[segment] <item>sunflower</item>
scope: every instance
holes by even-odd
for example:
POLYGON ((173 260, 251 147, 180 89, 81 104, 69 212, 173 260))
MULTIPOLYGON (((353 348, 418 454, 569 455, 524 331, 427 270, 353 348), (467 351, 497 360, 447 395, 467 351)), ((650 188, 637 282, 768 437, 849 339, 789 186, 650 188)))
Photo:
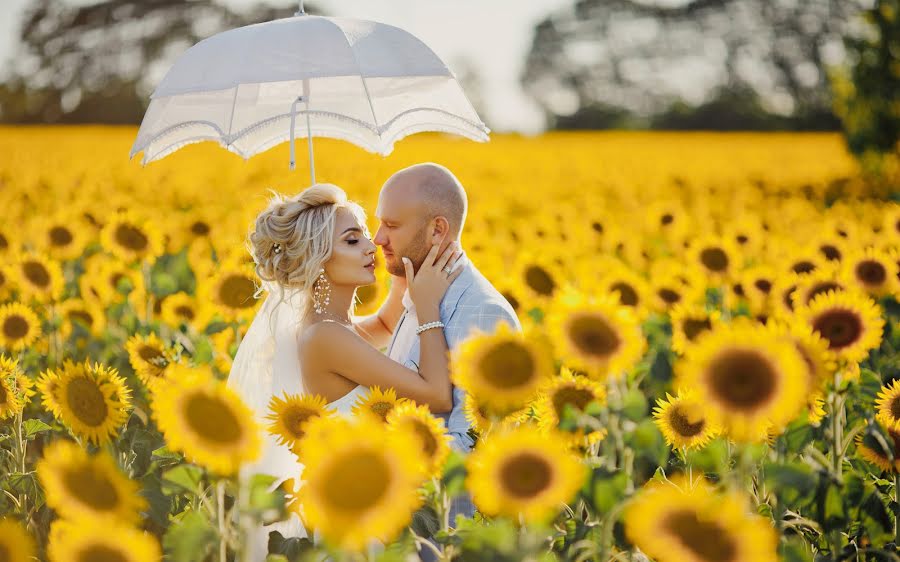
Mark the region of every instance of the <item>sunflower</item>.
POLYGON ((21 523, 11 518, 3 517, 0 520, 0 555, 2 555, 2 560, 12 562, 28 562, 37 558, 37 553, 36 544, 33 538, 21 523))
POLYGON ((572 294, 556 299, 548 320, 548 331, 564 364, 574 369, 584 371, 594 378, 602 378, 608 376, 618 377, 630 370, 642 357, 646 344, 638 319, 629 308, 621 305, 616 297, 607 295, 594 299, 572 294))
POLYGON ((876 431, 868 431, 858 435, 855 439, 858 454, 864 459, 877 467, 882 471, 891 472, 900 472, 900 430, 892 426, 885 427, 882 423, 884 445, 876 436, 876 431))
POLYGON ((816 297, 805 307, 798 311, 798 316, 808 324, 828 342, 830 350, 840 359, 849 363, 856 363, 866 358, 871 350, 880 346, 884 322, 880 307, 866 295, 858 292, 839 291, 823 294, 816 297))
POLYGON ((117 467, 114 459, 104 451, 92 456, 74 442, 59 440, 46 447, 42 458, 37 463, 36 471, 46 495, 48 505, 65 518, 80 519, 91 517, 105 517, 115 521, 136 524, 141 521, 141 512, 149 507, 146 501, 139 493, 141 485, 122 474, 117 467))
POLYGON ((353 415, 372 415, 382 422, 386 422, 388 414, 396 407, 408 401, 406 398, 398 398, 396 391, 392 387, 382 391, 380 387, 376 385, 370 388, 368 392, 358 397, 357 398, 352 408, 353 415))
POLYGON ((50 256, 59 260, 69 260, 77 258, 82 254, 92 236, 86 225, 76 212, 64 211, 38 220, 33 228, 33 235, 39 247, 50 256))
POLYGON ((321 416, 329 416, 334 413, 328 406, 325 398, 318 395, 289 395, 285 392, 282 397, 273 396, 269 402, 267 420, 271 421, 267 428, 269 433, 278 437, 278 443, 294 450, 295 454, 300 454, 295 448, 296 443, 304 436, 304 427, 310 419, 321 416))
POLYGON ((651 285, 643 277, 624 265, 619 265, 611 270, 606 270, 598 281, 595 290, 616 295, 620 304, 628 307, 632 310, 639 320, 643 320, 649 314, 653 301, 651 285))
POLYGON ((803 246, 794 246, 781 255, 779 270, 785 273, 794 273, 800 275, 806 275, 815 272, 831 263, 822 256, 818 248, 808 245, 803 246))
POLYGON ((668 313, 677 305, 689 306, 695 304, 705 302, 705 282, 695 269, 685 269, 677 260, 667 259, 655 260, 651 267, 649 275, 651 291, 654 296, 651 304, 656 311, 662 313, 668 313))
POLYGON ((682 354, 704 334, 709 332, 720 323, 720 313, 716 310, 707 310, 703 305, 677 305, 671 310, 670 317, 672 328, 672 340, 671 347, 674 352, 682 354))
POLYGON ((793 303, 793 311, 807 305, 816 297, 822 294, 847 290, 848 287, 846 282, 840 278, 838 270, 831 266, 824 266, 808 274, 801 276, 797 282, 796 289, 791 296, 793 303))
POLYGON ((26 305, 15 302, 0 306, 0 345, 11 351, 16 351, 24 349, 32 345, 41 333, 40 320, 33 310, 26 305))
POLYGON ((48 546, 49 562, 97 562, 101 561, 130 562, 158 562, 162 556, 161 548, 156 538, 151 534, 120 523, 105 521, 91 521, 75 523, 59 519, 51 528, 50 540, 48 546))
POLYGON ((104 310, 98 306, 78 298, 70 298, 62 302, 58 308, 59 315, 63 320, 60 330, 60 335, 66 340, 73 332, 75 325, 79 325, 91 335, 101 335, 106 326, 106 315, 104 310))
POLYGON ((88 260, 85 266, 85 272, 79 277, 79 289, 81 297, 87 302, 93 303, 103 308, 113 303, 121 302, 124 295, 133 293, 143 289, 143 279, 140 272, 119 261, 102 254, 97 254, 88 260))
POLYGON ((239 344, 237 337, 243 338, 247 331, 249 326, 245 324, 236 329, 224 329, 209 336, 213 346, 213 363, 220 372, 226 374, 230 372, 231 366, 239 344))
POLYGON ((112 216, 104 226, 100 234, 101 243, 105 249, 126 263, 130 263, 143 260, 150 261, 163 254, 164 248, 164 240, 162 235, 151 221, 141 218, 132 212, 122 211, 112 216))
POLYGON ((900 379, 895 379, 892 384, 883 386, 878 395, 875 403, 877 411, 876 418, 887 427, 900 431, 900 379))
POLYGON ((750 512, 745 497, 737 492, 715 493, 710 485, 699 478, 692 482, 683 477, 675 477, 666 481, 650 481, 626 506, 623 518, 628 539, 650 557, 659 562, 719 562, 723 561, 774 562, 778 559, 776 533, 768 521, 750 512))
POLYGON ((60 377, 52 370, 46 370, 40 374, 35 384, 36 387, 41 396, 41 404, 44 409, 58 419, 62 416, 62 411, 60 406, 55 397, 59 386, 60 377))
POLYGON ((424 466, 423 471, 426 477, 439 477, 442 473, 444 465, 450 453, 450 437, 445 428, 443 419, 432 416, 427 405, 418 406, 411 402, 407 402, 394 408, 388 413, 387 422, 389 429, 397 431, 409 431, 419 443, 419 457, 424 466))
POLYGON ((471 428, 478 433, 485 433, 490 431, 497 427, 514 424, 527 416, 530 410, 529 406, 496 410, 490 405, 479 402, 475 397, 467 393, 465 397, 464 409, 466 418, 471 428))
POLYGON ((577 412, 583 412, 590 403, 606 404, 606 392, 604 387, 596 381, 581 375, 574 374, 564 366, 559 376, 554 378, 543 388, 535 406, 535 410, 538 420, 538 427, 549 433, 571 437, 571 445, 576 446, 594 443, 602 439, 605 435, 605 431, 593 431, 587 434, 584 428, 579 428, 572 434, 568 432, 562 432, 554 433, 559 427, 567 406, 572 408, 577 412))
POLYGON ((217 380, 208 366, 193 368, 176 363, 165 380, 153 390, 152 409, 153 415, 171 450, 183 452, 187 458, 221 475, 233 475, 242 463, 256 460, 259 455, 261 444, 260 433, 251 410, 245 405, 233 390, 217 380))
POLYGON ((30 380, 20 369, 17 361, 4 355, 0 355, 0 420, 15 416, 23 411, 33 393, 30 380))
POLYGON ((739 275, 740 282, 744 290, 744 296, 751 304, 751 309, 757 310, 761 308, 766 308, 771 298, 773 288, 778 277, 778 273, 775 268, 767 265, 758 264, 742 271, 739 275))
POLYGON ((843 239, 836 235, 820 235, 814 243, 813 243, 822 257, 829 262, 836 263, 842 262, 849 250, 847 242, 843 239))
POLYGON ((164 297, 160 305, 161 317, 164 322, 174 327, 184 325, 192 327, 196 332, 201 332, 205 329, 212 314, 210 309, 197 301, 194 297, 184 292, 178 292, 164 297))
POLYGON ((808 389, 808 370, 802 356, 794 344, 750 322, 739 322, 729 325, 722 325, 691 347, 677 366, 679 387, 696 389, 698 398, 705 407, 712 422, 723 427, 731 438, 737 441, 758 441, 764 439, 769 424, 778 432, 794 418, 805 401, 808 389))
POLYGON ((252 264, 236 264, 232 262, 223 264, 209 279, 202 282, 198 290, 198 299, 214 303, 225 319, 230 321, 251 320, 258 305, 261 301, 255 296, 257 291, 256 276, 252 264))
POLYGON ((546 380, 552 376, 552 357, 534 337, 516 332, 507 323, 501 322, 494 334, 475 333, 454 350, 452 355, 451 376, 454 384, 463 389, 480 403, 486 405, 493 411, 507 412, 520 409, 532 400, 546 380))
POLYGON ((740 270, 742 258, 739 248, 729 238, 707 235, 691 241, 687 253, 688 263, 701 268, 715 282, 723 282, 734 276, 740 270))
POLYGON ((701 448, 718 435, 721 430, 707 418, 703 404, 698 401, 696 392, 692 389, 682 389, 677 392, 675 397, 666 392, 666 399, 657 399, 657 408, 653 411, 654 421, 670 446, 674 448, 697 449, 701 448))
POLYGON ((586 478, 586 468, 578 456, 569 449, 566 439, 549 436, 535 427, 527 425, 493 432, 478 443, 475 449, 465 460, 468 473, 466 485, 472 494, 473 500, 480 511, 490 516, 501 515, 515 518, 521 515, 526 522, 545 522, 560 511, 561 505, 571 500, 586 478))
POLYGON ((34 298, 40 302, 44 303, 57 300, 61 297, 64 287, 64 279, 61 266, 57 261, 43 254, 35 252, 25 252, 13 259, 9 269, 14 284, 22 291, 23 295, 34 298))
POLYGON ((306 434, 299 444, 300 461, 304 466, 304 485, 298 490, 306 521, 332 545, 349 550, 361 550, 373 539, 388 541, 409 524, 413 513, 419 506, 418 488, 423 476, 416 452, 420 448, 407 432, 390 431, 386 425, 368 415, 350 419, 338 417, 313 419, 306 427, 306 434))
POLYGON ((563 281, 560 277, 560 266, 544 255, 532 252, 524 253, 517 257, 516 262, 513 267, 515 279, 520 290, 539 305, 547 303, 555 294, 560 287, 563 281))
POLYGON ((774 316, 783 317, 792 317, 795 311, 794 296, 798 288, 803 282, 805 276, 792 273, 788 274, 783 274, 778 277, 772 290, 772 299, 771 303, 774 316))
POLYGON ((140 379, 148 388, 157 384, 166 374, 168 368, 172 362, 171 351, 155 334, 151 333, 144 336, 135 334, 126 343, 126 348, 131 366, 140 379))
POLYGON ((127 420, 131 407, 131 391, 115 368, 106 367, 98 363, 76 363, 66 359, 62 368, 39 383, 41 388, 51 393, 45 392, 43 400, 51 404, 46 407, 77 436, 99 444, 110 441, 127 420))
POLYGON ((809 392, 807 397, 808 415, 808 421, 814 424, 819 423, 826 413, 823 408, 826 382, 831 381, 835 371, 838 367, 833 353, 829 351, 827 341, 805 323, 793 319, 787 320, 774 320, 766 325, 767 329, 779 336, 794 344, 802 357, 807 368, 807 377, 809 384, 809 392))
POLYGON ((852 286, 866 293, 875 298, 895 293, 900 287, 898 280, 898 266, 888 253, 871 248, 859 249, 848 254, 845 260, 841 276, 847 285, 852 286))

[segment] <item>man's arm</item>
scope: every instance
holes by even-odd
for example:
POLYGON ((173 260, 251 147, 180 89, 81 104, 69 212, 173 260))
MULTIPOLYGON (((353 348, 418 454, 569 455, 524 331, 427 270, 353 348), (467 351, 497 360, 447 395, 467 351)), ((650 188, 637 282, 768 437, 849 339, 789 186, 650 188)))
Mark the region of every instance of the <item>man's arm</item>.
POLYGON ((373 314, 365 316, 354 317, 353 325, 357 333, 371 345, 377 349, 381 349, 388 346, 394 330, 404 310, 402 298, 407 286, 405 278, 392 275, 389 293, 387 298, 378 310, 373 314))

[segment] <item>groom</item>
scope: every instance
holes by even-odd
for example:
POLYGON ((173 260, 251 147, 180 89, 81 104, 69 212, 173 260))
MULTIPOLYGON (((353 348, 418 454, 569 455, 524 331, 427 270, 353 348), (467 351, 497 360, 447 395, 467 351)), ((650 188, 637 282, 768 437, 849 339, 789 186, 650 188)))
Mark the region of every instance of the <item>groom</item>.
MULTIPOLYGON (((391 295, 379 311, 364 321, 368 332, 380 334, 380 341, 391 358, 414 370, 418 370, 419 342, 415 332, 418 322, 413 304, 405 290, 405 271, 402 257, 409 257, 417 272, 433 244, 441 243, 440 252, 451 243, 460 240, 467 213, 467 196, 459 181, 446 167, 432 163, 422 163, 400 170, 387 180, 380 192, 376 214, 381 222, 373 241, 382 248, 388 272, 393 275, 391 295), (390 302, 402 297, 403 309, 399 316, 388 311, 399 309, 390 302)), ((505 322, 519 331, 521 327, 513 308, 463 254, 456 265, 465 269, 449 287, 440 305, 440 316, 448 346, 452 352, 476 330, 492 333, 499 322, 505 322)), ((466 454, 472 449, 473 441, 468 432, 470 425, 464 412, 465 392, 454 386, 452 412, 441 414, 452 440, 451 447, 466 454)), ((467 496, 453 501, 450 518, 452 524, 457 513, 471 517, 475 510, 467 496)))

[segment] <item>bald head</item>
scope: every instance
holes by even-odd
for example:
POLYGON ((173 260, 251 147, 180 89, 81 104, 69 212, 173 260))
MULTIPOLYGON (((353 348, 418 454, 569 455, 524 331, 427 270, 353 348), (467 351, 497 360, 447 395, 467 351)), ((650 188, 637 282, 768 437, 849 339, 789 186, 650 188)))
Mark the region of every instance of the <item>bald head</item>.
POLYGON ((433 163, 423 163, 408 167, 397 172, 387 180, 382 189, 382 193, 390 192, 392 196, 401 197, 412 203, 417 203, 431 217, 443 216, 449 224, 449 233, 452 239, 458 238, 461 234, 467 212, 467 199, 465 191, 457 178, 446 167, 433 163))

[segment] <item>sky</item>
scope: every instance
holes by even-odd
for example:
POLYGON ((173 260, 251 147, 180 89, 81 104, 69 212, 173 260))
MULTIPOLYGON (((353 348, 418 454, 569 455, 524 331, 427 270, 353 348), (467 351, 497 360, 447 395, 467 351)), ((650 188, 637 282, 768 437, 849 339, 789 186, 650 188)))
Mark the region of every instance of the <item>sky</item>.
MULTIPOLYGON (((406 29, 422 40, 438 54, 452 70, 461 59, 473 67, 482 84, 480 95, 483 99, 483 119, 496 131, 538 132, 545 124, 540 108, 520 89, 519 76, 531 44, 534 25, 557 9, 572 4, 572 0, 318 0, 312 3, 326 14, 379 21, 406 29)), ((30 0, 0 0, 0 66, 5 67, 14 54, 19 21, 30 0)), ((257 0, 218 0, 237 9, 257 3, 257 0)), ((292 7, 298 4, 289 0, 265 0, 266 4, 292 7)), ((65 0, 70 3, 87 4, 89 0, 65 0)))

